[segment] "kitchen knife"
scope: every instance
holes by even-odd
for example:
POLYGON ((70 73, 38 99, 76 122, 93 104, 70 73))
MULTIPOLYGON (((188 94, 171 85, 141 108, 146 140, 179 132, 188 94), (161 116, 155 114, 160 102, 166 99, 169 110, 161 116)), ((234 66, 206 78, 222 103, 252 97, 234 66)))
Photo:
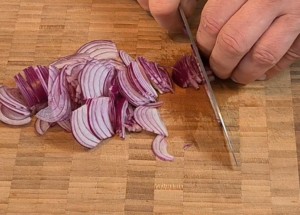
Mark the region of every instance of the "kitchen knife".
POLYGON ((191 42, 194 53, 198 62, 198 66, 204 82, 204 86, 212 106, 218 122, 221 126, 223 128, 223 132, 228 145, 231 151, 236 164, 237 165, 238 165, 237 161, 231 142, 227 129, 222 116, 216 99, 209 80, 204 66, 199 52, 193 36, 191 30, 184 12, 181 7, 179 7, 179 11, 188 35, 191 42))

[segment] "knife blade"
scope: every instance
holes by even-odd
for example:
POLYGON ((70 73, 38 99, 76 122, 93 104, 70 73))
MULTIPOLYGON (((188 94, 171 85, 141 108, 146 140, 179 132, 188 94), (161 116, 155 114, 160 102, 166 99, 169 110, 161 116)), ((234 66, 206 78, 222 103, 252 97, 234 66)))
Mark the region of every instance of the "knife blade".
POLYGON ((191 42, 194 53, 196 56, 198 62, 198 66, 203 79, 205 80, 204 82, 204 86, 215 114, 218 122, 221 126, 222 127, 224 136, 231 151, 236 164, 237 166, 238 164, 232 145, 226 126, 221 113, 216 99, 208 78, 206 70, 204 66, 197 46, 186 17, 182 8, 180 7, 179 6, 179 11, 185 27, 188 35, 191 42))

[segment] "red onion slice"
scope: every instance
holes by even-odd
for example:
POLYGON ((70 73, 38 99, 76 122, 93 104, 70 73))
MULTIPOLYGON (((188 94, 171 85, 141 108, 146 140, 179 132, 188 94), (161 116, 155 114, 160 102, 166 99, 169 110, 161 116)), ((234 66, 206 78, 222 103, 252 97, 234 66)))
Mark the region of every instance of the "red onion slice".
MULTIPOLYGON (((98 65, 95 63, 88 63, 83 69, 80 76, 79 81, 80 86, 83 94, 83 96, 85 99, 90 98, 94 98, 89 94, 95 94, 94 89, 93 82, 94 78, 92 75, 90 79, 90 70, 91 72, 94 68, 95 70, 97 69, 96 65, 98 65)), ((100 88, 101 86, 102 85, 98 86, 100 88)))
POLYGON ((37 119, 35 123, 35 129, 38 134, 42 136, 43 135, 45 134, 47 130, 51 127, 51 123, 46 122, 39 119, 37 119))
POLYGON ((183 149, 186 150, 192 146, 194 144, 188 144, 184 146, 183 149))
POLYGON ((48 89, 47 85, 49 76, 49 71, 47 67, 38 65, 35 69, 36 74, 40 82, 42 87, 45 90, 43 91, 46 95, 46 99, 44 100, 47 100, 48 93, 48 89))
MULTIPOLYGON (((55 81, 59 75, 60 74, 58 69, 54 66, 49 66, 49 72, 48 87, 48 94, 52 93, 51 92, 55 81)), ((49 98, 48 99, 49 101, 49 98)))
POLYGON ((172 84, 168 71, 164 68, 158 65, 157 63, 153 62, 149 62, 143 57, 138 57, 137 60, 141 69, 143 69, 145 73, 148 77, 150 79, 151 83, 155 89, 157 89, 161 94, 166 93, 174 93, 173 87, 172 84))
POLYGON ((61 58, 58 60, 52 63, 51 63, 49 67, 56 67, 57 69, 61 69, 66 66, 82 62, 86 62, 87 61, 92 60, 92 59, 88 53, 79 53, 71 55, 61 58))
POLYGON ((85 99, 94 98, 98 97, 103 96, 107 97, 109 93, 109 88, 111 84, 111 79, 112 79, 114 75, 114 71, 112 68, 108 68, 101 63, 97 62, 99 63, 90 63, 86 65, 82 71, 82 73, 80 79, 80 85, 82 90, 83 96, 85 99))
POLYGON ((21 96, 17 95, 19 97, 14 97, 16 96, 12 94, 13 92, 9 90, 13 89, 6 86, 0 86, 0 102, 5 102, 11 104, 13 106, 14 106, 19 109, 23 109, 28 110, 28 106, 21 101, 20 102, 20 97, 21 96))
POLYGON ((88 106, 88 121, 91 132, 99 139, 106 139, 112 136, 114 133, 110 118, 109 109, 109 104, 110 100, 109 97, 98 97, 100 98, 90 99, 87 104, 88 106))
POLYGON ((123 63, 127 66, 129 66, 132 61, 134 61, 134 59, 128 54, 124 51, 123 50, 119 50, 119 56, 123 63))
POLYGON ((101 140, 96 137, 92 132, 90 129, 88 121, 89 120, 87 112, 88 112, 88 108, 86 104, 72 112, 71 120, 72 132, 72 133, 74 137, 77 141, 78 143, 88 148, 93 148, 97 146, 101 141, 101 140))
POLYGON ((28 108, 29 107, 25 106, 19 97, 18 93, 15 91, 18 89, 13 88, 9 88, 5 86, 0 86, 0 105, 1 103, 5 106, 15 112, 25 116, 29 116, 31 113, 28 108))
POLYGON ((126 71, 127 69, 124 63, 118 61, 114 59, 107 59, 103 60, 98 61, 104 64, 103 65, 109 68, 115 68, 117 70, 122 71, 126 71))
POLYGON ((45 91, 45 87, 47 87, 42 85, 47 85, 44 83, 44 79, 40 76, 37 75, 38 72, 39 71, 32 67, 28 67, 23 70, 25 75, 27 82, 33 91, 35 95, 38 100, 38 103, 42 103, 47 102, 47 88, 45 91))
POLYGON ((18 126, 16 125, 24 125, 30 123, 32 119, 30 116, 25 116, 15 112, 6 107, 1 104, 0 105, 0 121, 6 124, 18 126))
POLYGON ((153 133, 160 134, 166 136, 168 136, 168 132, 164 122, 163 121, 158 110, 155 108, 142 106, 138 106, 134 111, 134 118, 137 122, 143 129, 153 133))
POLYGON ((91 41, 85 44, 77 50, 77 53, 90 53, 94 51, 103 47, 103 48, 110 47, 116 47, 115 43, 109 40, 94 40, 92 41, 91 41))
POLYGON ((16 81, 17 86, 20 90, 25 99, 30 107, 31 108, 32 108, 38 104, 39 102, 38 98, 35 93, 34 91, 28 83, 20 73, 14 77, 15 83, 16 81))
POLYGON ((88 43, 81 47, 77 52, 78 53, 88 53, 90 57, 98 60, 105 59, 114 59, 118 57, 118 51, 115 43, 111 41, 107 40, 96 40, 88 43))
POLYGON ((25 109, 29 111, 29 108, 22 94, 18 88, 14 88, 4 87, 4 89, 7 94, 7 96, 11 99, 15 100, 20 106, 21 109, 25 109))
POLYGON ((129 120, 127 120, 124 124, 125 128, 130 132, 134 132, 137 133, 142 131, 143 130, 141 126, 133 119, 129 120))
POLYGON ((120 136, 121 138, 125 139, 126 134, 125 131, 125 127, 126 111, 128 107, 128 102, 124 97, 117 102, 116 109, 116 134, 120 136))
POLYGON ((13 109, 9 108, 4 105, 0 103, 1 107, 2 114, 6 117, 13 120, 22 120, 31 116, 28 115, 24 115, 14 111, 13 109))
POLYGON ((42 120, 49 122, 55 122, 63 120, 68 117, 67 113, 70 108, 69 107, 69 101, 67 101, 66 97, 60 96, 59 103, 58 102, 57 106, 48 106, 45 108, 39 111, 36 115, 36 117, 42 120))
POLYGON ((71 100, 69 94, 67 90, 66 73, 62 71, 56 78, 54 82, 48 97, 48 106, 45 108, 39 111, 36 115, 36 117, 44 121, 49 122, 53 122, 62 121, 70 117, 71 113, 71 100))
POLYGON ((174 156, 170 155, 167 150, 167 146, 168 144, 165 136, 161 135, 157 135, 152 144, 152 149, 155 155, 160 159, 164 161, 173 161, 175 160, 174 156))
POLYGON ((65 119, 67 120, 59 121, 58 120, 57 124, 64 129, 67 133, 71 133, 72 131, 70 119, 65 119))
POLYGON ((163 101, 160 101, 158 102, 145 104, 144 106, 148 107, 157 108, 161 107, 163 105, 163 101))
POLYGON ((67 65, 67 66, 64 71, 67 75, 68 76, 76 77, 73 79, 77 79, 79 73, 89 61, 84 61, 82 62, 81 62, 73 64, 67 65))
POLYGON ((155 90, 152 86, 150 82, 144 72, 141 70, 136 62, 131 62, 128 68, 127 72, 129 80, 132 84, 131 85, 142 95, 147 98, 152 102, 155 102, 158 96, 155 90))
POLYGON ((150 100, 137 92, 131 85, 129 81, 125 71, 119 71, 117 74, 117 81, 119 88, 120 92, 132 105, 136 106, 140 106, 145 104, 150 103, 150 100))
POLYGON ((128 104, 126 111, 125 121, 124 125, 126 129, 130 132, 141 132, 143 130, 141 126, 138 124, 134 118, 134 109, 132 105, 130 104, 128 104))

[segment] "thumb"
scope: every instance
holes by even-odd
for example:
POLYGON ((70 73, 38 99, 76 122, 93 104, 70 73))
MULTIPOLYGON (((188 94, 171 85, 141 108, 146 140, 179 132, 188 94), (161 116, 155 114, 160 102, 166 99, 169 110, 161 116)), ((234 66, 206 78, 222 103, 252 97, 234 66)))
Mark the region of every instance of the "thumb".
POLYGON ((183 1, 177 0, 149 0, 149 6, 150 12, 160 26, 168 30, 174 30, 178 29, 183 28, 183 24, 178 9, 178 8, 180 4, 185 13, 188 19, 194 12, 195 8, 198 1, 196 0, 181 0, 183 1))

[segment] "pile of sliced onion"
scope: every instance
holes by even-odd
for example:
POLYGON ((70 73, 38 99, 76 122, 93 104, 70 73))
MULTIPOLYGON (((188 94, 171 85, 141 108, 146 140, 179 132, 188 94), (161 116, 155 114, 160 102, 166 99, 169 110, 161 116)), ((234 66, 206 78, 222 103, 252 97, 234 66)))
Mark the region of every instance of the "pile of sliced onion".
MULTIPOLYGON (((114 42, 106 40, 96 40, 88 43, 79 48, 76 53, 59 59, 48 66, 39 66, 26 68, 23 75, 19 73, 14 77, 17 87, 0 86, 0 121, 10 125, 24 125, 30 123, 35 115, 36 119, 34 126, 36 131, 39 135, 45 135, 51 127, 58 125, 66 131, 72 134, 78 143, 87 148, 93 148, 97 146, 103 141, 114 136, 126 139, 126 133, 147 131, 157 135, 152 144, 152 149, 155 155, 162 160, 173 161, 174 157, 167 152, 167 139, 168 133, 167 128, 158 110, 163 104, 158 98, 158 94, 174 93, 171 78, 168 71, 163 67, 142 57, 133 58, 123 50, 118 50, 114 42)), ((195 70, 192 75, 195 77, 195 70)))

